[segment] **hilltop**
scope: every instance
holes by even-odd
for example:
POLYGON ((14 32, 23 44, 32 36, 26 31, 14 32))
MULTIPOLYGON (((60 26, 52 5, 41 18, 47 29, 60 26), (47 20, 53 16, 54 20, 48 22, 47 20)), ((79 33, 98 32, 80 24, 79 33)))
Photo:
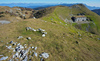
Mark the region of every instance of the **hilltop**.
POLYGON ((34 13, 34 17, 36 14, 36 18, 42 18, 44 20, 59 23, 59 22, 66 23, 70 23, 75 27, 78 29, 82 30, 87 31, 86 28, 88 28, 89 25, 90 27, 88 31, 88 32, 92 32, 91 33, 100 35, 100 26, 99 28, 100 24, 100 20, 99 22, 100 16, 95 13, 91 11, 83 5, 81 4, 77 4, 79 5, 74 5, 70 7, 62 6, 57 6, 51 7, 44 9, 38 10, 37 13, 34 13), (83 24, 73 23, 71 18, 72 16, 76 16, 80 14, 84 14, 89 20, 87 21, 91 22, 89 24, 87 23, 85 24, 84 22, 83 24))
MULTIPOLYGON (((99 61, 100 59, 100 38, 99 34, 100 26, 99 28, 100 22, 99 20, 100 16, 86 8, 83 4, 77 4, 79 5, 74 5, 70 7, 62 6, 56 6, 43 9, 39 10, 32 10, 34 9, 27 10, 27 8, 15 7, 12 8, 8 7, 2 7, 1 12, 5 12, 1 14, 0 15, 4 15, 4 17, 0 17, 0 19, 4 20, 5 19, 11 21, 11 23, 7 24, 0 25, 0 58, 2 58, 2 54, 5 58, 6 56, 9 57, 5 60, 7 61, 9 60, 21 60, 21 58, 19 59, 19 55, 20 54, 16 54, 15 50, 14 50, 18 44, 24 47, 24 49, 22 50, 26 51, 29 50, 29 52, 25 55, 28 57, 28 61, 30 60, 35 61, 40 61, 41 58, 45 59, 43 60, 46 61, 90 61, 99 61), (92 19, 88 21, 90 22, 89 25, 91 26, 90 31, 86 31, 87 23, 82 24, 84 23, 79 24, 74 22, 73 23, 71 17, 79 14, 82 13, 83 14, 90 19, 92 19), (42 33, 39 31, 36 30, 38 29, 44 29, 47 33, 45 37, 42 37, 42 33), (49 54, 49 56, 50 57, 46 58, 40 57, 41 52, 42 53, 45 52, 49 54), (8 12, 9 12, 11 8, 11 12, 12 10, 14 14, 18 11, 18 13, 23 13, 21 14, 16 15, 18 16, 13 15, 12 14, 12 17, 10 13, 5 13, 7 12, 5 10, 6 8, 8 12), (34 29, 32 30, 26 30, 27 27, 34 29), (19 16, 23 14, 25 14, 25 18, 19 16), (13 57, 14 55, 18 56, 18 57, 14 58, 13 57), (13 44, 12 41, 16 43, 17 44, 13 44), (18 8, 18 10, 17 10, 13 8, 18 8), (32 47, 37 47, 37 49, 36 49, 32 47), (20 40, 19 37, 22 37, 20 40), (25 48, 25 46, 26 46, 28 47, 25 48), (95 24, 95 25, 92 24, 96 23, 95 24), (27 12, 26 14, 24 13, 27 12), (77 27, 80 26, 82 27, 77 27), (35 30, 37 31, 32 31, 35 30)), ((19 50, 17 50, 21 52, 19 53, 24 52, 19 50)), ((25 59, 24 57, 23 59, 25 59)), ((26 59, 27 61, 27 58, 26 59)))

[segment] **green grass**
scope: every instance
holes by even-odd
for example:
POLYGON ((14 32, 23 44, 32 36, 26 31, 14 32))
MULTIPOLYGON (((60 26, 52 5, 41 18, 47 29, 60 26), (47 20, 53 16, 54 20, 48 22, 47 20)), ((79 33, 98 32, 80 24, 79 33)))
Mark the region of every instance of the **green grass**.
MULTIPOLYGON (((64 21, 67 18, 68 20, 71 20, 71 18, 72 16, 71 16, 71 11, 74 16, 80 13, 84 13, 86 17, 87 16, 87 18, 91 19, 95 23, 95 25, 93 24, 90 25, 91 26, 91 31, 88 32, 92 32, 94 33, 100 35, 100 21, 99 20, 100 19, 100 16, 94 13, 85 7, 80 5, 75 5, 71 7, 57 6, 54 10, 53 12, 44 17, 42 17, 43 20, 52 22, 52 23, 57 23, 57 24, 60 24, 61 21, 63 24, 66 24, 64 21), (77 6, 77 7, 76 6, 77 6), (96 25, 96 26, 95 26, 96 25), (92 31, 93 30, 93 31, 92 31)), ((84 25, 83 24, 82 25, 80 24, 80 25, 82 29, 81 30, 86 31, 87 24, 85 24, 84 25)), ((75 25, 75 23, 72 24, 73 26, 76 26, 77 24, 75 25)), ((70 23, 66 23, 70 25, 70 23)))
MULTIPOLYGON (((39 20, 34 20, 30 21, 22 21, 14 23, 9 24, 2 27, 1 25, 1 28, 0 33, 1 31, 0 38, 1 36, 0 40, 2 40, 5 42, 0 43, 0 51, 3 51, 1 52, 0 53, 0 55, 4 54, 5 56, 9 56, 9 59, 11 55, 12 57, 12 54, 11 53, 7 53, 8 50, 7 49, 4 45, 6 45, 6 42, 8 42, 12 40, 16 42, 20 42, 22 45, 26 43, 28 46, 33 45, 31 46, 36 46, 38 47, 37 52, 38 54, 44 52, 46 52, 50 54, 50 57, 47 59, 44 60, 49 61, 68 61, 66 60, 71 61, 82 61, 80 60, 89 61, 87 60, 96 61, 100 59, 96 57, 100 57, 100 55, 98 54, 100 50, 99 48, 100 46, 100 41, 97 40, 98 36, 92 34, 92 37, 91 34, 92 33, 87 33, 83 31, 76 29, 72 26, 66 26, 58 24, 52 24, 52 22, 46 22, 39 20), (41 33, 38 32, 26 31, 25 27, 31 27, 35 29, 41 28, 46 30, 48 34, 43 38, 41 34, 41 33), (24 38, 19 40, 16 38, 19 36, 23 36, 24 38), (25 38, 30 37, 32 38, 32 40, 28 40, 25 38), (79 36, 78 31, 82 36, 80 37, 79 36), (78 41, 78 44, 75 42, 78 41), (6 32, 5 33, 5 34, 2 33, 6 32), (5 38, 8 37, 8 39, 5 38), (78 38, 82 38, 80 39, 78 38), (5 29, 7 30, 4 30, 5 29)), ((36 61, 40 61, 39 59, 35 58, 32 60, 36 61)))
MULTIPOLYGON (((21 43, 22 45, 27 44, 28 48, 30 46, 38 47, 36 51, 39 54, 43 52, 45 52, 49 53, 50 57, 47 59, 44 60, 47 61, 98 61, 100 60, 99 56, 100 58, 100 41, 96 38, 100 38, 100 36, 93 34, 92 34, 88 32, 77 29, 74 27, 73 26, 77 24, 75 23, 74 22, 71 26, 70 24, 65 25, 66 23, 58 16, 61 15, 64 19, 68 18, 70 21, 70 17, 68 17, 69 13, 68 13, 70 9, 69 10, 67 6, 66 8, 64 7, 57 7, 52 13, 47 15, 48 16, 43 17, 40 19, 28 19, 23 21, 15 22, 8 24, 0 26, 0 41, 3 40, 3 42, 0 42, 0 55, 2 55, 2 54, 6 56, 9 56, 9 60, 12 56, 12 52, 10 52, 8 53, 9 50, 5 47, 6 43, 11 41, 12 39, 15 42, 21 43), (25 27, 30 27, 35 29, 42 28, 40 29, 45 29, 47 33, 46 37, 43 38, 41 33, 38 32, 26 31, 25 27), (19 36, 23 36, 24 37, 23 39, 19 39, 18 41, 17 37, 19 36), (31 37, 31 40, 28 40, 25 38, 30 37, 31 37), (45 22, 46 20, 48 22, 45 22), (81 34, 81 36, 78 35, 81 34), (77 41, 78 43, 75 42, 77 41), (44 19, 45 21, 43 21, 44 19), (52 19, 54 20, 51 20, 52 19), (52 24, 53 23, 55 24, 52 24)), ((35 57, 31 60, 35 61, 39 61, 41 60, 35 57)), ((86 26, 87 28, 87 24, 82 24, 83 29, 85 29, 86 26)), ((93 25, 91 24, 90 24, 91 26, 93 25)))

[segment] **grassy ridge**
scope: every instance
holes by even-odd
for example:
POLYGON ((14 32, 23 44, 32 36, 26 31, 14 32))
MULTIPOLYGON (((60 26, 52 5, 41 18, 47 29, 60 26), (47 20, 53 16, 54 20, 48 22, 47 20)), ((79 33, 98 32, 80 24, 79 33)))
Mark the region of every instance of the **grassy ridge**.
MULTIPOLYGON (((100 55, 98 54, 100 50, 99 48, 100 46, 100 42, 97 38, 99 37, 97 36, 92 34, 76 29, 73 27, 69 25, 63 25, 59 23, 60 24, 51 24, 53 23, 48 21, 46 22, 38 19, 38 20, 29 19, 31 20, 26 21, 22 21, 14 23, 8 24, 2 27, 1 25, 0 28, 0 40, 3 40, 3 42, 0 42, 0 51, 3 51, 1 52, 0 53, 1 56, 2 54, 6 56, 12 57, 12 53, 11 52, 7 53, 9 50, 7 50, 6 46, 5 48, 6 42, 8 42, 12 40, 15 42, 20 42, 22 45, 26 43, 27 44, 29 45, 27 46, 36 46, 38 47, 37 52, 38 53, 44 52, 48 52, 50 55, 51 56, 47 59, 44 60, 49 61, 82 61, 80 60, 86 61, 90 60, 91 61, 96 61, 100 60, 100 55), (26 31, 25 28, 27 27, 31 27, 36 29, 40 28, 44 29, 49 33, 45 36, 47 37, 42 38, 41 34, 36 32, 26 31), (24 38, 19 40, 16 38, 19 36, 23 36, 24 38), (30 37, 32 38, 32 40, 28 40, 25 38, 30 37), (81 36, 78 35, 81 34, 81 36)), ((40 59, 35 57, 34 57, 33 61, 40 61, 40 59)))
MULTIPOLYGON (((0 26, 0 55, 9 56, 9 59, 7 61, 11 58, 14 53, 12 55, 12 51, 8 53, 9 50, 4 46, 8 45, 5 43, 12 41, 17 42, 23 44, 21 45, 27 44, 28 48, 30 46, 38 47, 36 51, 38 54, 44 52, 45 52, 49 53, 50 57, 47 59, 44 60, 47 61, 99 61, 100 59, 100 41, 96 38, 99 38, 99 36, 90 33, 85 31, 81 31, 83 30, 89 25, 85 24, 82 24, 82 30, 77 29, 74 27, 72 27, 78 24, 74 23, 71 26, 70 23, 67 23, 67 25, 65 25, 64 19, 66 19, 70 20, 70 10, 72 10, 68 7, 59 6, 55 8, 53 12, 45 16, 40 19, 28 19, 21 21, 14 22, 9 24, 3 25, 0 26), (35 29, 41 28, 46 30, 48 34, 43 38, 41 33, 38 32, 26 31, 25 27, 31 27, 35 29), (22 36, 25 38, 21 39, 17 39, 18 36, 22 36), (33 39, 29 40, 25 39, 28 37, 30 37, 33 39)), ((81 13, 86 10, 80 10, 80 8, 73 8, 72 11, 73 14, 81 13)), ((31 60, 36 61, 40 61, 40 59, 39 57, 35 57, 31 60)), ((86 15, 90 15, 91 14, 87 14, 89 12, 87 11, 86 15)), ((93 28, 92 24, 90 22, 91 27, 93 28)), ((93 20, 94 22, 99 20, 93 20)), ((99 22, 97 23, 96 24, 97 27, 99 22)))
MULTIPOLYGON (((48 16, 43 17, 42 19, 47 21, 51 21, 55 23, 57 22, 57 23, 61 22, 63 23, 67 22, 65 20, 67 19, 67 21, 71 21, 71 17, 76 15, 80 13, 84 13, 85 15, 86 17, 87 15, 87 19, 88 18, 92 21, 89 23, 91 23, 90 27, 91 27, 89 31, 89 32, 100 35, 100 22, 99 18, 100 20, 100 16, 94 13, 85 7, 84 5, 80 4, 78 5, 74 5, 70 7, 61 6, 57 6, 52 13, 47 15, 48 16)), ((80 29, 83 30, 87 31, 86 30, 86 29, 88 26, 86 23, 87 26, 82 25, 84 24, 80 25, 82 24, 78 25, 79 24, 74 25, 76 24, 72 24, 75 26, 77 25, 78 27, 81 25, 81 27, 80 29)), ((69 23, 67 23, 67 24, 68 24, 69 23)))

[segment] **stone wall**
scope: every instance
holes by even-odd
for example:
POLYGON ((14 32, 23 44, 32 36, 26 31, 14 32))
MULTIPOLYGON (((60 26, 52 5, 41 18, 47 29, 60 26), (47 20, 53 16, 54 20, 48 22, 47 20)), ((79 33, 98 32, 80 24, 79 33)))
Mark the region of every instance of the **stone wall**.
POLYGON ((75 22, 86 21, 87 18, 85 17, 78 17, 80 18, 76 18, 75 21, 75 22))

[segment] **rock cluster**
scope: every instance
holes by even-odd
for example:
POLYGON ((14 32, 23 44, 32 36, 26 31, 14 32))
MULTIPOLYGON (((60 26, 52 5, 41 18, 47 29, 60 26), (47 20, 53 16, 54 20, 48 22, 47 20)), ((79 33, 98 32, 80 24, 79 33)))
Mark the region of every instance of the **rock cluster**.
MULTIPOLYGON (((49 57, 49 54, 44 52, 38 55, 38 53, 36 51, 37 50, 37 47, 31 46, 30 47, 27 46, 25 43, 23 47, 20 43, 14 42, 13 41, 10 41, 8 44, 9 46, 6 46, 8 50, 9 49, 9 50, 12 50, 14 54, 12 55, 12 59, 9 60, 12 61, 12 60, 28 61, 29 59, 35 56, 35 57, 39 57, 41 61, 43 61, 44 59, 47 59, 49 57), (30 53, 32 53, 31 55, 30 53), (27 47, 29 47, 27 48, 27 47), (14 44, 14 45, 13 44, 14 44), (30 55, 29 54, 30 54, 30 55)), ((8 56, 7 57, 3 57, 1 60, 4 60, 8 58, 8 56)), ((31 60, 32 60, 32 59, 31 60)))
POLYGON ((7 55, 6 57, 2 57, 0 60, 0 61, 5 60, 9 57, 7 55))
MULTIPOLYGON (((37 51, 36 53, 37 47, 31 46, 27 46, 27 44, 24 44, 24 46, 20 44, 22 43, 16 43, 18 42, 9 41, 11 42, 7 42, 6 48, 10 50, 11 51, 8 51, 13 53, 12 58, 8 61, 15 61, 13 60, 20 61, 29 61, 27 60, 32 59, 30 61, 34 58, 31 57, 35 57, 33 56, 38 57, 39 57, 41 61, 44 61, 45 58, 46 60, 49 56, 49 54, 44 52, 38 55, 37 51)), ((44 36, 48 33, 44 31, 46 30, 40 28, 38 29, 37 30, 30 27, 27 27, 26 30, 28 31, 32 31, 37 32, 35 31, 42 33, 42 37, 46 37, 44 36)), ((5 60, 9 57, 7 55, 6 57, 2 57, 0 60, 5 60)), ((23 36, 19 36, 18 39, 20 39, 25 38, 23 36)), ((27 40, 31 40, 31 37, 27 37, 27 40)))
POLYGON ((41 32, 42 33, 42 37, 45 37, 47 33, 46 31, 45 33, 45 30, 40 28, 36 30, 36 29, 30 27, 26 27, 27 32, 28 30, 36 32, 37 31, 41 32))

